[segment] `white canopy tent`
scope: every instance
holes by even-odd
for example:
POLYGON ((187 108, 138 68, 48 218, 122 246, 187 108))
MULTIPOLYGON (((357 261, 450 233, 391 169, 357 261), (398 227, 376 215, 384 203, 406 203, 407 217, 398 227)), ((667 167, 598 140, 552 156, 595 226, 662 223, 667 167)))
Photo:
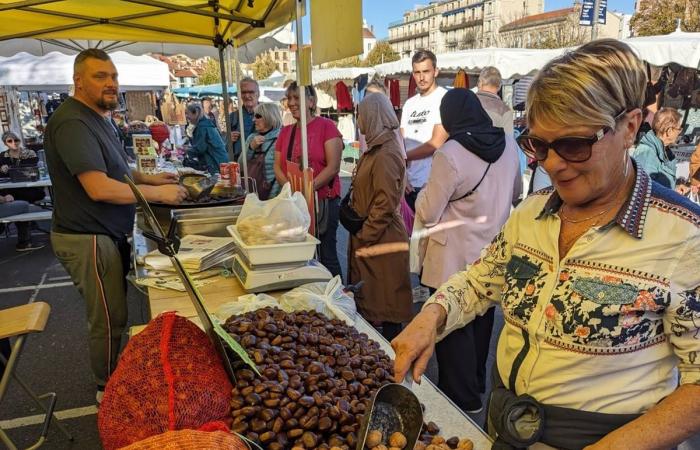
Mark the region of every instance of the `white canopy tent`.
POLYGON ((676 63, 689 68, 696 68, 700 67, 700 32, 688 33, 677 30, 675 32, 665 35, 630 38, 623 41, 635 50, 640 58, 656 66, 662 66, 671 63, 676 63))
MULTIPOLYGON (((553 58, 563 53, 568 49, 531 49, 509 48, 487 48, 445 53, 436 55, 439 70, 455 70, 459 69, 472 70, 477 70, 487 66, 493 66, 499 69, 503 78, 510 78, 527 75, 539 69, 553 58)), ((381 76, 411 72, 411 58, 407 57, 400 60, 375 66, 376 72, 381 76)))
POLYGON ((312 79, 314 84, 324 83, 323 82, 340 80, 353 79, 366 74, 369 78, 373 77, 376 72, 375 68, 366 68, 351 67, 347 68, 336 68, 316 69, 312 71, 312 79))
MULTIPOLYGON (((72 79, 74 56, 57 52, 53 52, 43 56, 36 56, 26 53, 20 53, 14 56, 5 58, 0 57, 0 86, 12 86, 19 90, 38 91, 67 91, 74 84, 72 79)), ((120 89, 126 91, 163 89, 169 86, 169 74, 168 65, 149 56, 135 56, 125 52, 115 52, 110 55, 119 73, 120 89)))

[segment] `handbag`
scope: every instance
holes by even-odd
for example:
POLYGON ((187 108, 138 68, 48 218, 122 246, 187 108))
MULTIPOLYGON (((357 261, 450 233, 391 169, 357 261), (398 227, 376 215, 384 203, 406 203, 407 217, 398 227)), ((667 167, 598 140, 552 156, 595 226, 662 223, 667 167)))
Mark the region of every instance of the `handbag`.
POLYGON ((249 177, 255 180, 257 188, 258 198, 261 200, 265 200, 269 199, 270 193, 276 180, 273 178, 272 182, 268 181, 265 162, 265 158, 272 147, 272 141, 268 141, 268 148, 264 151, 254 151, 253 156, 248 164, 248 169, 249 177))
POLYGON ((339 217, 340 222, 347 231, 353 236, 361 230, 366 219, 366 217, 362 217, 350 206, 350 202, 352 191, 352 186, 349 191, 342 200, 340 204, 339 217))

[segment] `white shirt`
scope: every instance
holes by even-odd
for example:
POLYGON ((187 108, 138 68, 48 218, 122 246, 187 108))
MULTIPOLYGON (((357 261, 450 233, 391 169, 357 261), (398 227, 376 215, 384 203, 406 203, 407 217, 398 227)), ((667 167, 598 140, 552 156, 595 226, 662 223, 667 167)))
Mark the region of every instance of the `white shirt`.
POLYGON ((529 394, 543 404, 594 412, 624 414, 643 413, 674 391, 680 379, 681 384, 700 382, 700 224, 700 208, 674 192, 652 182, 647 174, 638 169, 634 191, 614 221, 606 225, 589 229, 560 261, 558 254, 558 236, 561 223, 557 212, 561 205, 558 195, 550 189, 531 195, 515 210, 502 230, 473 265, 451 277, 426 304, 437 303, 444 307, 448 314, 443 336, 469 322, 478 314, 483 314, 495 302, 500 303, 506 321, 496 349, 498 370, 504 384, 519 394, 529 394))
MULTIPOLYGON (((438 86, 433 92, 425 96, 417 94, 406 101, 402 110, 401 127, 403 131, 406 151, 409 151, 429 141, 432 137, 434 126, 441 124, 440 109, 441 101, 447 90, 438 86)), ((432 162, 432 156, 424 159, 410 161, 407 168, 408 181, 413 187, 422 188, 428 180, 432 162)))

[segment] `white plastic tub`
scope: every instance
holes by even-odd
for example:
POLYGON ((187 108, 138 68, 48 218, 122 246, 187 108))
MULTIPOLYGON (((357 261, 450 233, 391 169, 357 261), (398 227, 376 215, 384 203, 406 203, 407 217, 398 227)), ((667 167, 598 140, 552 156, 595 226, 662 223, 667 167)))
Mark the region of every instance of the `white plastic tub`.
POLYGON ((254 266, 261 265, 300 262, 308 261, 314 258, 315 248, 321 242, 308 233, 305 241, 292 243, 284 243, 265 245, 248 245, 244 243, 237 229, 237 225, 229 225, 227 228, 228 233, 233 237, 236 245, 241 251, 250 264, 254 266))

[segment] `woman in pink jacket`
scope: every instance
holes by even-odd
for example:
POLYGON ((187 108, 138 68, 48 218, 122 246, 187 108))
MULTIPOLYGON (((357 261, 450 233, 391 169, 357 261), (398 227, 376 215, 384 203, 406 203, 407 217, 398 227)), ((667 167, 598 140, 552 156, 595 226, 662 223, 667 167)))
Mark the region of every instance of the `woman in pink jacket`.
MULTIPOLYGON (((416 215, 430 231, 423 266, 422 283, 431 289, 431 294, 453 274, 464 269, 479 257, 481 249, 491 242, 508 218, 512 202, 518 198, 522 188, 516 144, 512 136, 506 136, 503 129, 495 127, 476 95, 467 89, 457 88, 448 92, 443 98, 440 108, 442 124, 449 134, 449 140, 434 154, 430 178, 416 201, 416 215)), ((436 351, 439 368, 439 387, 463 410, 476 413, 482 409, 480 396, 485 390, 485 368, 493 320, 493 307, 486 314, 463 328, 452 333, 436 345, 436 351)))

